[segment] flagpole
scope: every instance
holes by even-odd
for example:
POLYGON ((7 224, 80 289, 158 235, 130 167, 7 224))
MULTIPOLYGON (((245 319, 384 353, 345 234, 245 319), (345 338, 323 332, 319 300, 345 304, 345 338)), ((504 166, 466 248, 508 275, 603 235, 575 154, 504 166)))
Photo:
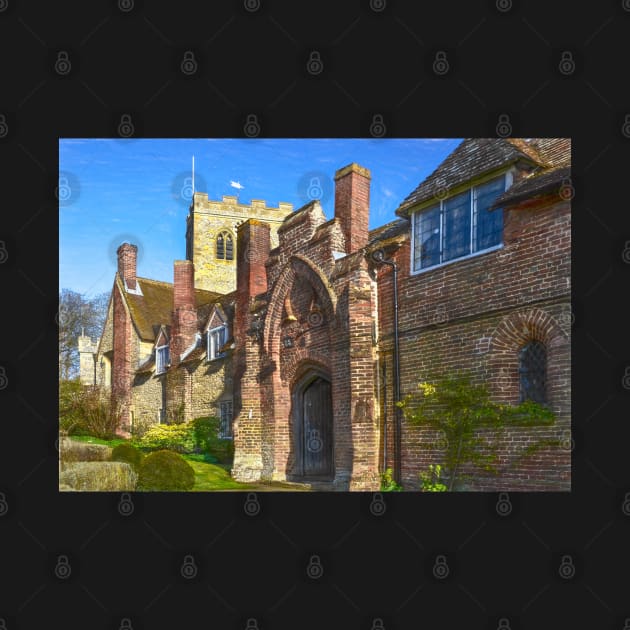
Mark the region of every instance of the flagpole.
POLYGON ((194 200, 195 185, 194 182, 194 154, 192 157, 192 190, 193 202, 194 200))

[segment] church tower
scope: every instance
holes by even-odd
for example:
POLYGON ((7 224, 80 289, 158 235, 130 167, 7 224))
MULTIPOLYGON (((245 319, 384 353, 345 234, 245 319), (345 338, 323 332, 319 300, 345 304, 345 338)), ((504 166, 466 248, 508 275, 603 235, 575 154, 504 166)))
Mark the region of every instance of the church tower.
POLYGON ((270 224, 271 248, 278 245, 277 231, 286 216, 294 210, 291 203, 280 202, 278 207, 268 207, 264 200, 252 200, 250 205, 239 203, 236 196, 223 196, 221 201, 209 200, 207 193, 195 192, 187 217, 186 240, 186 258, 193 261, 195 271, 194 280, 195 288, 226 294, 236 290, 236 242, 237 226, 248 219, 253 218, 270 224))

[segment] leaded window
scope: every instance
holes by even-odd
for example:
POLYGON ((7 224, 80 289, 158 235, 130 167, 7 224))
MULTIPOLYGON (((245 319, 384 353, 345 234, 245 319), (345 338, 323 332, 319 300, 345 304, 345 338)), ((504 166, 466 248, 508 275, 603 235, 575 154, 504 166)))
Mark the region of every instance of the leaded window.
POLYGON ((414 245, 413 250, 413 270, 418 271, 500 246, 502 241, 503 215, 501 207, 490 211, 490 206, 505 189, 507 180, 506 174, 444 199, 431 206, 412 215, 414 245))
POLYGON ((531 400, 532 401, 543 404, 546 402, 546 369, 547 355, 545 345, 538 341, 531 341, 521 348, 519 352, 520 402, 531 400))
POLYGON ((227 327, 223 325, 219 327, 208 330, 208 341, 207 354, 208 360, 212 360, 223 357, 225 353, 221 350, 227 340, 227 327))
POLYGON ((170 357, 168 344, 157 348, 156 349, 156 373, 159 374, 164 373, 170 362, 170 357))
POLYGON ((222 401, 220 404, 220 417, 219 438, 224 439, 231 439, 233 436, 232 419, 233 421, 233 410, 232 401, 222 401))

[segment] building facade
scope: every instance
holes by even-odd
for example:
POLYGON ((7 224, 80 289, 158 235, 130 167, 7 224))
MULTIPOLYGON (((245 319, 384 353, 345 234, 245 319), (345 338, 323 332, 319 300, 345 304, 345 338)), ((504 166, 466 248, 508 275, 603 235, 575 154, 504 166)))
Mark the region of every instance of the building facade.
POLYGON ((440 461, 440 448, 427 448, 442 439, 435 431, 410 425, 398 411, 396 397, 417 391, 417 383, 465 369, 475 382, 488 384, 493 400, 513 405, 528 399, 547 405, 556 415, 552 426, 513 428, 486 437, 498 447, 499 475, 470 467, 469 490, 570 490, 570 282, 571 228, 570 141, 566 139, 466 139, 398 206, 398 220, 369 231, 370 170, 354 163, 336 171, 334 216, 329 220, 316 199, 295 211, 288 203, 271 210, 258 201, 243 207, 230 197, 216 203, 196 192, 187 223, 187 261, 175 261, 173 285, 135 277, 135 246, 123 243, 105 330, 98 344, 82 337, 81 379, 111 386, 112 395, 123 404, 125 428, 144 422, 184 420, 213 413, 224 418, 224 437, 234 440, 233 478, 244 481, 281 480, 309 482, 314 488, 336 490, 378 490, 383 469, 393 468, 406 490, 419 488, 419 472, 440 461))

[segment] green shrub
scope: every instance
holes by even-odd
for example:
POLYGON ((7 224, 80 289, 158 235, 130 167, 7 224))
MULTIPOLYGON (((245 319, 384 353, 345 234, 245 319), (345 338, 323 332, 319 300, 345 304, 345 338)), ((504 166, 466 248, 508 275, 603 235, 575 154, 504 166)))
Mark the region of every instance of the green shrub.
POLYGON ((444 492, 448 491, 448 488, 441 477, 442 472, 442 468, 440 464, 435 465, 430 464, 427 472, 420 472, 419 476, 421 483, 423 492, 444 492))
POLYGON ((75 491, 95 491, 118 492, 135 490, 137 475, 129 464, 121 462, 90 461, 92 462, 79 462, 67 465, 67 467, 59 473, 59 479, 60 489, 68 490, 68 486, 75 491))
POLYGON ((225 463, 229 463, 233 460, 234 452, 234 445, 232 439, 223 439, 219 438, 220 419, 213 416, 196 418, 191 422, 195 445, 200 451, 207 453, 214 457, 220 462, 225 463))
POLYGON ((120 423, 120 405, 112 402, 110 393, 97 387, 91 386, 83 386, 77 381, 61 381, 60 385, 59 402, 60 431, 68 434, 89 435, 107 440, 116 437, 116 432, 120 423))
POLYGON ((104 445, 90 444, 77 441, 62 435, 59 439, 59 458, 62 470, 68 464, 78 462, 109 461, 113 450, 109 447, 104 445))
POLYGON ((144 459, 140 467, 137 485, 137 490, 142 491, 190 491, 195 484, 195 474, 193 469, 180 455, 168 450, 161 450, 150 454, 144 459))
POLYGON ((141 451, 130 444, 127 443, 123 444, 119 444, 112 450, 111 461, 115 461, 129 463, 134 470, 138 470, 144 457, 143 453, 141 451))
POLYGON ((387 468, 381 475, 381 483, 380 492, 399 492, 403 490, 402 486, 400 485, 394 480, 392 468, 387 468))
POLYGON ((147 450, 161 450, 165 449, 180 453, 190 453, 194 452, 195 444, 192 425, 188 424, 174 424, 170 425, 162 424, 157 424, 150 427, 142 437, 134 441, 134 445, 147 450))
POLYGON ((59 380, 59 425, 61 433, 69 435, 84 433, 85 431, 82 425, 82 417, 80 413, 80 400, 83 393, 83 387, 78 379, 74 380, 59 380))

